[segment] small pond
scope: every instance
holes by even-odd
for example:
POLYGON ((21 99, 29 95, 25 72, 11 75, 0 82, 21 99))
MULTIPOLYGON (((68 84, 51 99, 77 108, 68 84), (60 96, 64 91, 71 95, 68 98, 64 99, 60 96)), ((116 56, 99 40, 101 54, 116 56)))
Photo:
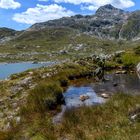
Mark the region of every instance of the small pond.
POLYGON ((77 87, 72 86, 70 87, 69 87, 67 91, 64 94, 66 105, 67 108, 69 108, 81 106, 85 105, 87 106, 99 104, 103 103, 105 100, 102 98, 97 96, 97 95, 93 89, 93 88, 89 86, 85 86, 77 87), (87 96, 90 98, 84 101, 81 101, 80 99, 80 95, 81 97, 82 95, 87 96))
POLYGON ((0 63, 0 80, 3 80, 7 78, 12 74, 19 73, 27 70, 30 69, 38 68, 44 66, 50 66, 54 64, 56 62, 42 62, 38 63, 28 62, 22 62, 20 63, 0 63))
POLYGON ((134 95, 139 94, 140 96, 140 80, 137 75, 138 74, 107 74, 106 76, 105 74, 105 79, 108 79, 104 82, 96 82, 98 83, 93 82, 89 83, 79 86, 70 86, 64 94, 66 105, 67 108, 76 107, 78 107, 84 105, 88 106, 91 105, 104 103, 105 99, 101 98, 101 96, 100 95, 104 93, 107 94, 111 94, 109 95, 120 92, 134 95), (83 102, 80 100, 80 96, 82 95, 85 95, 89 97, 89 99, 88 99, 83 102))
POLYGON ((95 105, 103 103, 105 103, 105 99, 102 98, 98 96, 97 95, 93 89, 92 87, 88 86, 82 86, 78 87, 74 86, 70 86, 64 94, 65 101, 65 105, 62 105, 62 111, 56 115, 53 119, 53 123, 56 124, 60 123, 62 120, 64 112, 65 114, 66 109, 70 109, 82 106, 88 106, 95 105), (81 101, 80 98, 81 95, 84 95, 89 97, 90 98, 84 101, 81 101))
POLYGON ((56 123, 56 124, 61 122, 63 117, 64 112, 68 109, 74 108, 82 106, 88 106, 101 104, 106 102, 106 99, 102 98, 100 95, 103 93, 112 95, 113 94, 120 92, 127 94, 136 95, 140 94, 140 80, 137 75, 138 74, 107 74, 106 76, 105 74, 105 79, 108 79, 104 82, 99 82, 95 83, 93 82, 81 85, 82 86, 70 86, 64 94, 66 104, 62 106, 62 111, 54 117, 53 122, 56 123), (81 94, 82 95, 87 95, 89 98, 86 100, 82 102, 80 99, 81 94))

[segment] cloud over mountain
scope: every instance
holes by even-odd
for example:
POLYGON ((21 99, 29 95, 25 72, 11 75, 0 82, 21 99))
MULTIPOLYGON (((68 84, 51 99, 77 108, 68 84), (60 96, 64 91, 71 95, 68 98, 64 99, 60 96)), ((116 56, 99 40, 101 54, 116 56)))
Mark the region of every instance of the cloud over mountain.
MULTIPOLYGON (((94 11, 98 9, 99 7, 107 4, 111 4, 116 7, 121 9, 130 7, 135 5, 135 3, 131 0, 51 0, 54 1, 54 4, 38 4, 34 7, 32 8, 28 8, 26 11, 19 13, 14 14, 13 18, 12 19, 17 22, 27 24, 32 24, 40 22, 42 22, 50 20, 57 19, 63 17, 70 16, 75 14, 73 10, 73 9, 68 10, 68 9, 62 6, 61 3, 67 3, 80 6, 81 8, 81 10, 87 10, 94 11)), ((38 0, 38 2, 44 1, 42 2, 47 2, 50 0, 38 0)), ((8 0, 1 0, 4 1, 10 1, 8 0)), ((12 1, 14 0, 9 0, 12 1)))
POLYGON ((40 22, 42 22, 50 20, 57 19, 62 17, 74 15, 74 12, 71 11, 59 5, 55 4, 47 5, 43 5, 37 4, 36 7, 32 8, 28 8, 25 12, 20 13, 16 13, 13 17, 13 21, 14 20, 21 23, 32 24, 40 22))
POLYGON ((100 7, 101 6, 108 4, 111 4, 116 7, 119 8, 123 9, 124 8, 128 8, 135 5, 135 3, 131 0, 54 0, 54 2, 59 3, 70 3, 76 5, 82 5, 82 9, 94 10, 100 7))

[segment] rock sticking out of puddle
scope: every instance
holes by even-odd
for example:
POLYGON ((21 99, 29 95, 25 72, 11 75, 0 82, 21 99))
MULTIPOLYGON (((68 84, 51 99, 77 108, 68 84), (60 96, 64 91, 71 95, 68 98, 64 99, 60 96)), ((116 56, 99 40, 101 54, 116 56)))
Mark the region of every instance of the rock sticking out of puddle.
POLYGON ((97 95, 91 87, 69 87, 67 91, 64 93, 65 101, 65 107, 63 104, 62 109, 62 111, 55 116, 54 115, 53 122, 54 124, 58 124, 62 122, 63 115, 67 109, 78 108, 76 107, 84 106, 88 106, 100 104, 104 103, 107 100, 103 99, 105 98, 99 97, 97 95))
POLYGON ((103 93, 102 92, 101 97, 106 99, 110 97, 110 95, 105 93, 103 93))
POLYGON ((80 98, 79 99, 83 102, 88 99, 91 98, 87 95, 80 95, 80 98))

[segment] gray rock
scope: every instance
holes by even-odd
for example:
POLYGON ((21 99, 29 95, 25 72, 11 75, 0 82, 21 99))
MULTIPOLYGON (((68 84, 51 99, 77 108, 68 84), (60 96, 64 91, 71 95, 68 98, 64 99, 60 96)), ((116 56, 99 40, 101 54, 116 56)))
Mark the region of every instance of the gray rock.
POLYGON ((31 83, 32 77, 28 77, 24 79, 19 82, 18 81, 18 85, 23 86, 29 85, 31 83))
POLYGON ((19 85, 15 85, 11 87, 11 92, 12 94, 16 94, 24 89, 22 88, 24 87, 20 87, 19 85))
POLYGON ((18 125, 21 121, 21 117, 16 117, 16 122, 18 125))
POLYGON ((13 109, 17 108, 18 104, 17 103, 13 103, 12 105, 13 109))
POLYGON ((140 79, 140 62, 137 66, 137 73, 140 79))
POLYGON ((140 121, 140 106, 137 107, 130 112, 129 113, 130 120, 134 122, 135 121, 140 121))

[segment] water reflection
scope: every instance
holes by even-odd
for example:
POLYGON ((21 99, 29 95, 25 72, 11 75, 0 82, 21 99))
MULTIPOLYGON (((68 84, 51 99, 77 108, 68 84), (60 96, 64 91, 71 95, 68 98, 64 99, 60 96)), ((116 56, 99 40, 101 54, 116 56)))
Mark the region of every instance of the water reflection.
POLYGON ((116 74, 118 75, 114 74, 109 74, 104 77, 109 80, 105 82, 91 84, 95 91, 95 92, 99 93, 106 92, 112 94, 118 92, 123 92, 129 94, 140 94, 140 80, 137 75, 138 74, 116 74))
POLYGON ((76 87, 71 86, 73 87, 69 87, 67 91, 64 94, 66 105, 67 108, 76 107, 78 107, 84 105, 88 106, 98 104, 104 103, 105 100, 102 98, 97 96, 95 92, 92 88, 93 87, 88 86, 76 87), (80 96, 83 95, 90 97, 87 100, 83 101, 80 100, 80 96))

